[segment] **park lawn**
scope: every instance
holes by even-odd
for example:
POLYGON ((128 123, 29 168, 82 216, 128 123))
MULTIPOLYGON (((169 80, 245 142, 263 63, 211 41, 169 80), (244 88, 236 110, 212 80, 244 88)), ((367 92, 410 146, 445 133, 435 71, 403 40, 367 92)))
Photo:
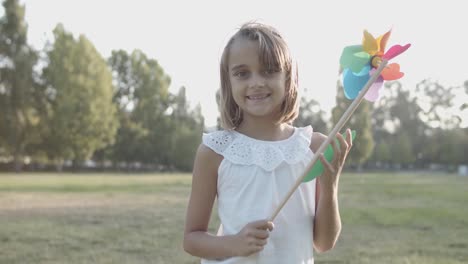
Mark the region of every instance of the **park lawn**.
MULTIPOLYGON (((188 174, 21 174, 0 174, 0 263, 172 263, 199 263, 198 259, 188 255, 181 249, 186 205, 190 191, 191 178, 188 174)), ((316 255, 316 263, 389 263, 434 264, 468 263, 468 177, 445 174, 402 174, 383 173, 379 174, 343 174, 340 187, 340 210, 342 214, 343 230, 335 249, 326 253, 316 255)), ((218 224, 217 217, 213 215, 210 230, 214 233, 218 224)))

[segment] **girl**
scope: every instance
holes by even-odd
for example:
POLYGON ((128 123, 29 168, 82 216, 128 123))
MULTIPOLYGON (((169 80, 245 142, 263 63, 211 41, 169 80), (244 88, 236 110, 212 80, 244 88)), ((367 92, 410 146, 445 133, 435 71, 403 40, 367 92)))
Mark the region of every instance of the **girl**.
MULTIPOLYGON (((268 218, 311 160, 314 154, 326 137, 312 130, 311 126, 297 128, 290 125, 297 116, 298 106, 297 72, 287 45, 279 33, 272 27, 257 23, 246 23, 228 41, 221 58, 221 119, 224 130, 204 134, 194 162, 192 189, 188 206, 184 238, 184 248, 188 253, 202 258, 202 263, 221 263, 225 264, 244 263, 313 263, 313 249, 323 252, 333 248, 340 232, 341 226, 337 195, 339 176, 352 143, 338 134, 340 150, 334 143, 335 158, 329 164, 322 155, 320 159, 325 167, 325 172, 316 180, 301 184, 272 223, 268 218), (215 198, 217 198, 218 213, 221 223, 217 236, 210 234, 207 230, 215 198)), ((351 139, 350 129, 346 139, 351 139)))

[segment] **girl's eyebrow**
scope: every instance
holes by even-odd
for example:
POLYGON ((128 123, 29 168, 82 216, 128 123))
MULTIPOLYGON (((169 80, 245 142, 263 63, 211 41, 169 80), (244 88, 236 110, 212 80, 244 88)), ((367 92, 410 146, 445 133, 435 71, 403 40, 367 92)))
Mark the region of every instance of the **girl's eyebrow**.
POLYGON ((245 67, 247 65, 243 64, 239 64, 241 65, 235 65, 230 69, 233 71, 239 68, 245 67))

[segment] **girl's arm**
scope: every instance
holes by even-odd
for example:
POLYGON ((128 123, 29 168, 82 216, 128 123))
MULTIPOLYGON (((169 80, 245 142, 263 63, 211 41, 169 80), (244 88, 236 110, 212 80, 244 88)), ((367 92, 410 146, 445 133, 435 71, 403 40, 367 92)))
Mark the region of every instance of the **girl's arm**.
MULTIPOLYGON (((339 178, 348 152, 352 144, 351 139, 351 132, 348 128, 347 142, 341 135, 336 135, 340 143, 340 150, 333 140, 332 144, 334 149, 334 158, 331 164, 326 161, 322 156, 320 159, 324 166, 325 171, 321 176, 317 178, 317 190, 316 211, 314 223, 314 247, 319 252, 324 252, 333 248, 339 236, 341 229, 341 220, 338 203, 338 188, 339 178)), ((311 144, 311 149, 315 152, 326 139, 325 135, 318 133, 314 133, 311 144)))
POLYGON ((183 245, 185 251, 192 255, 204 258, 222 258, 231 255, 226 238, 212 235, 207 232, 209 221, 217 191, 217 171, 222 157, 201 143, 197 151, 194 163, 192 183, 192 188, 186 215, 186 219, 183 245))
POLYGON ((246 256, 262 250, 269 235, 267 229, 271 230, 273 228, 272 223, 264 220, 254 222, 247 224, 237 235, 218 236, 210 234, 207 231, 212 209, 217 192, 217 170, 223 158, 202 144, 198 149, 194 164, 192 184, 192 189, 188 206, 187 211, 186 221, 183 246, 185 251, 192 255, 207 259, 221 259, 236 256, 246 256))

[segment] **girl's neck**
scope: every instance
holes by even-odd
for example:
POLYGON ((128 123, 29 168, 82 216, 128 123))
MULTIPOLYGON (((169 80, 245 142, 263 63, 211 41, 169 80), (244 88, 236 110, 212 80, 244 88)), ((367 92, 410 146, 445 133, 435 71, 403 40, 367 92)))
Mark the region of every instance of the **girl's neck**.
POLYGON ((250 119, 244 119, 242 122, 235 130, 247 136, 260 140, 270 141, 274 141, 283 140, 288 138, 293 134, 294 129, 291 125, 284 123, 276 124, 270 121, 265 121, 250 119))

